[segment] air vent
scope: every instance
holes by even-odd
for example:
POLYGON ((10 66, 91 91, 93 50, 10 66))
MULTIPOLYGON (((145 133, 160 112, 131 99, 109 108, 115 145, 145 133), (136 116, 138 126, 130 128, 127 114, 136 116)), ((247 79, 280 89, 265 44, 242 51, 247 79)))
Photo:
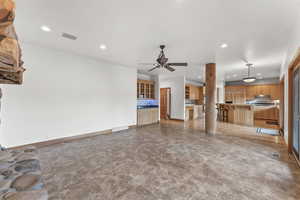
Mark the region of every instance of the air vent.
POLYGON ((276 152, 275 152, 271 154, 271 158, 275 159, 279 159, 280 158, 280 154, 276 152))
POLYGON ((72 40, 76 40, 78 38, 76 36, 66 33, 62 33, 62 37, 72 40))

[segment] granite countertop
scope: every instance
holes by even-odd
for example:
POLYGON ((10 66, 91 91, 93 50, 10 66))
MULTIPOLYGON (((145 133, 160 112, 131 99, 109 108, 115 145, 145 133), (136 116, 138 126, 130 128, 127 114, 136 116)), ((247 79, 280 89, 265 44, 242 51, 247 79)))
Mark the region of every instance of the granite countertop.
POLYGON ((160 108, 157 106, 137 106, 138 111, 140 109, 147 109, 160 108))

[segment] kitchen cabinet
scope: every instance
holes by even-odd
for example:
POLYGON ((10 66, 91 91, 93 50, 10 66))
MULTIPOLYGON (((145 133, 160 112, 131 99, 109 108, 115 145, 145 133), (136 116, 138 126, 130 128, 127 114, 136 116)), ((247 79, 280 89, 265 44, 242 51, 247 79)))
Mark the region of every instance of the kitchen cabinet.
POLYGON ((158 123, 159 121, 159 108, 145 108, 143 109, 138 109, 137 112, 137 125, 139 126, 151 124, 158 123))
POLYGON ((155 99, 155 83, 154 81, 146 80, 137 80, 137 98, 140 99, 155 99))
POLYGON ((272 100, 279 100, 280 98, 280 88, 279 84, 270 84, 266 85, 255 85, 245 86, 247 87, 246 92, 247 100, 249 100, 253 99, 257 96, 262 95, 270 95, 272 100))
POLYGON ((246 102, 246 87, 244 86, 226 86, 225 89, 225 100, 226 102, 230 102, 238 104, 242 104, 246 102))
POLYGON ((280 98, 280 88, 279 84, 269 84, 265 85, 256 85, 236 86, 225 86, 225 101, 227 102, 232 101, 232 103, 236 103, 240 104, 246 102, 246 100, 251 100, 260 95, 270 95, 272 100, 279 100, 280 98))
POLYGON ((185 86, 185 98, 191 100, 196 100, 201 101, 198 103, 203 104, 203 97, 204 99, 203 91, 203 87, 196 86, 194 85, 190 85, 190 84, 185 86))

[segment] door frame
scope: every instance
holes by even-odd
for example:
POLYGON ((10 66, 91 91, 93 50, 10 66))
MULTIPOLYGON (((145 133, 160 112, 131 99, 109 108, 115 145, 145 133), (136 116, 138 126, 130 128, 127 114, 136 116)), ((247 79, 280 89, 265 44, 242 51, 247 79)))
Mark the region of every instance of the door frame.
POLYGON ((299 67, 300 69, 300 48, 299 48, 296 54, 296 55, 290 64, 288 70, 288 149, 289 153, 294 155, 294 156, 298 162, 298 164, 300 164, 299 159, 300 158, 296 156, 293 149, 293 123, 294 117, 293 113, 294 105, 293 107, 294 85, 294 73, 299 67))
POLYGON ((284 112, 285 114, 285 97, 284 99, 285 95, 285 75, 283 76, 282 77, 280 81, 280 130, 282 135, 284 136, 284 130, 285 126, 284 128, 285 115, 284 112))
MULTIPOLYGON (((169 114, 167 111, 167 116, 170 120, 171 118, 171 88, 169 87, 165 87, 167 88, 160 88, 160 92, 161 94, 161 90, 164 89, 170 90, 169 91, 169 105, 167 105, 169 109, 169 114)), ((161 111, 161 104, 160 106, 160 113, 161 111)), ((159 98, 159 102, 161 102, 161 99, 160 100, 159 98)), ((160 99, 161 97, 161 95, 160 95, 160 99)))

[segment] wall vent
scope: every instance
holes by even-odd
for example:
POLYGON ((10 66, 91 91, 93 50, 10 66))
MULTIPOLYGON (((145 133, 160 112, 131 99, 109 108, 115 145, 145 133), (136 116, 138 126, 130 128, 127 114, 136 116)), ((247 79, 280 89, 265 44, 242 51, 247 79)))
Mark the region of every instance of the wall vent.
POLYGON ((62 37, 72 40, 76 40, 77 38, 77 37, 71 34, 66 33, 62 33, 62 37))

